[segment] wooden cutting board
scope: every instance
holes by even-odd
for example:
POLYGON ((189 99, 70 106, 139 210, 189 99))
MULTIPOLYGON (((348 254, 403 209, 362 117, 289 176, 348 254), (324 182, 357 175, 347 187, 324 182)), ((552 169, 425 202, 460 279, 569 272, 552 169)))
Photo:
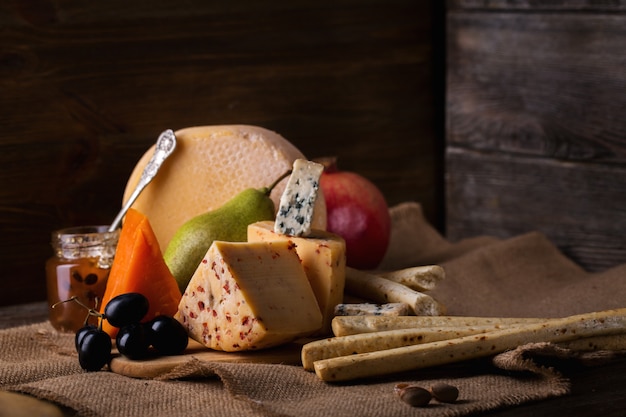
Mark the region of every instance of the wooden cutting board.
POLYGON ((296 342, 275 348, 256 351, 236 352, 225 352, 212 350, 207 348, 194 340, 190 339, 188 347, 182 355, 157 357, 144 360, 131 360, 118 354, 112 359, 110 366, 113 372, 126 376, 137 378, 152 378, 170 371, 180 365, 184 364, 193 359, 204 361, 239 363, 257 363, 280 364, 301 365, 301 353, 302 343, 296 342))

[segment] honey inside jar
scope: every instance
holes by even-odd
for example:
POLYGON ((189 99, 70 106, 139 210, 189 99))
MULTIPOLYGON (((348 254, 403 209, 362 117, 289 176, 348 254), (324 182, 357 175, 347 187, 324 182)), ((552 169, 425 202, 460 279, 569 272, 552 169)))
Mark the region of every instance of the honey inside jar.
POLYGON ((74 297, 87 307, 96 309, 104 294, 120 231, 107 232, 107 226, 87 226, 82 227, 63 229, 52 233, 52 245, 56 254, 46 262, 47 291, 49 308, 49 319, 52 325, 58 330, 66 332, 74 332, 87 323, 97 324, 97 317, 88 317, 88 310, 76 302, 63 302, 74 297))

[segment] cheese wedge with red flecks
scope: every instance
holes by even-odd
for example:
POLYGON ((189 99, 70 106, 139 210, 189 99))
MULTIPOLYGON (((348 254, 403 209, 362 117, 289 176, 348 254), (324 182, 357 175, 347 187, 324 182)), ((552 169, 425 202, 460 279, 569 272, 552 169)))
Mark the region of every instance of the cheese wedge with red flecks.
POLYGON ((346 248, 344 239, 338 235, 329 232, 316 229, 312 229, 307 237, 296 237, 274 232, 274 221, 262 221, 248 225, 248 234, 247 238, 249 242, 258 242, 263 241, 267 242, 282 241, 292 242, 301 261, 324 318, 321 333, 331 333, 331 322, 334 316, 335 306, 343 302, 346 264, 346 248))
POLYGON ((212 349, 230 352, 268 348, 287 343, 318 331, 322 325, 322 315, 302 265, 292 242, 287 241, 267 242, 234 242, 214 241, 190 281, 179 305, 176 317, 186 328, 191 338, 212 349))

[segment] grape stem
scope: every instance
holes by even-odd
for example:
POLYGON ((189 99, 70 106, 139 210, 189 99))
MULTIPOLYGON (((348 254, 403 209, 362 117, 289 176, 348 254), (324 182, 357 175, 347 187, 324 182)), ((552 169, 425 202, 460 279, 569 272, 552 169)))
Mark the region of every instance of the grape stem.
MULTIPOLYGON (((79 300, 77 296, 72 296, 71 298, 64 300, 59 301, 53 304, 50 308, 54 308, 59 305, 64 303, 73 301, 88 310, 88 314, 85 320, 87 323, 89 315, 98 317, 100 320, 100 329, 102 326, 102 321, 105 317, 105 315, 99 312, 94 308, 89 307, 79 300)), ((96 297, 95 304, 97 309, 98 299, 96 297)))

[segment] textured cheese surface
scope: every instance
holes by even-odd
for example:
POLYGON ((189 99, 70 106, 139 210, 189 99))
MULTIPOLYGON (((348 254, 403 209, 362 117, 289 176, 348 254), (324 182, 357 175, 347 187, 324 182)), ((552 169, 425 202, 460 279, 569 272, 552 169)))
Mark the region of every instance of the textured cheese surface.
POLYGON ((275 232, 292 236, 308 236, 311 232, 314 210, 319 188, 319 183, 320 177, 324 169, 323 165, 302 159, 297 159, 293 165, 293 170, 283 193, 280 198, 279 207, 277 211, 275 223, 275 232))
POLYGON ((357 303, 353 304, 338 304, 335 308, 335 315, 338 316, 395 316, 408 316, 413 314, 412 310, 408 304, 404 303, 388 303, 384 304, 364 303, 357 303))
POLYGON ((345 241, 338 235, 325 231, 314 229, 308 237, 294 237, 276 233, 273 229, 273 221, 261 221, 248 226, 248 241, 252 242, 263 241, 269 242, 274 241, 285 241, 292 242, 303 266, 324 317, 324 324, 321 332, 331 333, 331 323, 336 305, 342 303, 344 292, 346 260, 345 241))
MULTIPOLYGON (((174 152, 165 162, 157 175, 141 194, 133 206, 148 217, 163 251, 174 233, 184 222, 197 215, 219 207, 244 189, 252 187, 259 188, 270 186, 276 179, 291 169, 295 160, 303 157, 302 153, 286 139, 274 132, 260 127, 243 125, 226 126, 199 126, 176 131, 177 146, 174 152)), ((123 199, 124 203, 128 200, 154 150, 154 145, 140 159, 128 180, 123 199)), ((326 208, 321 194, 317 201, 319 209, 315 210, 315 227, 326 229, 326 208)), ((287 181, 283 180, 273 191, 271 196, 276 208, 287 181)))
POLYGON ((228 242, 216 241, 210 248, 191 280, 181 300, 176 317, 187 329, 191 338, 212 349, 226 351, 240 351, 267 348, 290 342, 299 337, 309 335, 319 330, 322 324, 322 317, 314 295, 293 245, 289 242, 228 242))

